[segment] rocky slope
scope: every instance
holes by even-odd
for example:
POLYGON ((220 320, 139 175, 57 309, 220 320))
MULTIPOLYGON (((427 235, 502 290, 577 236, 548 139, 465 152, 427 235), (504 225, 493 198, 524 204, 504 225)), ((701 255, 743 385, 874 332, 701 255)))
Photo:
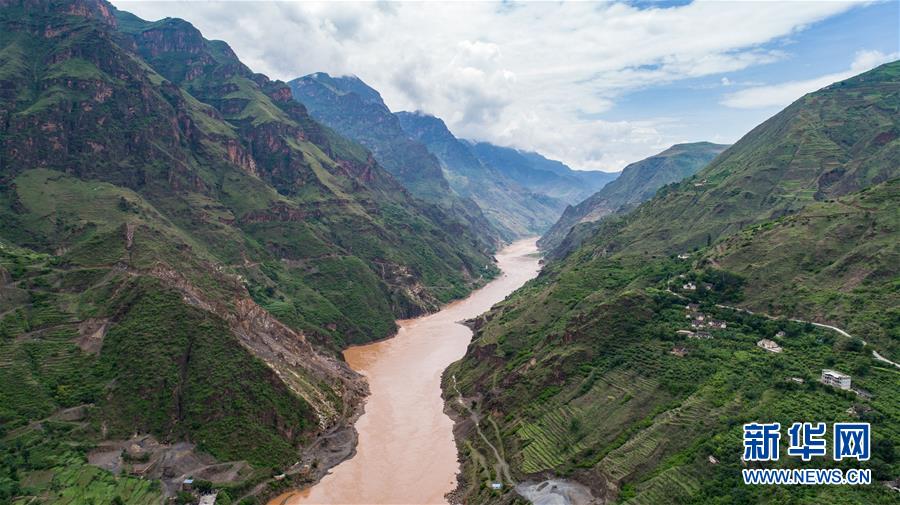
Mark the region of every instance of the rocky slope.
POLYGON ((481 240, 486 248, 496 247, 500 237, 498 233, 484 216, 481 209, 470 199, 462 198, 451 190, 438 161, 423 144, 410 138, 402 128, 399 121, 383 102, 379 93, 354 76, 334 77, 320 72, 292 80, 288 83, 295 98, 306 106, 314 117, 343 135, 360 143, 372 151, 374 158, 389 171, 415 196, 438 206, 465 226, 481 240))
POLYGON ((254 490, 268 492, 273 469, 292 475, 272 486, 316 479, 352 447, 351 423, 359 413, 366 385, 336 356, 348 344, 383 338, 395 331, 394 319, 418 315, 465 294, 497 273, 487 244, 440 208, 412 198, 366 149, 312 120, 285 85, 247 69, 224 42, 207 40, 188 22, 171 18, 149 23, 101 1, 3 0, 0 4, 0 286, 0 423, 4 435, 0 499, 31 495, 39 501, 54 501, 58 489, 71 502, 110 502, 116 495, 128 503, 157 502, 160 490, 128 475, 155 475, 173 479, 218 461, 236 461, 233 471, 209 471, 235 499, 254 490), (118 477, 87 466, 89 450, 97 443, 124 447, 135 433, 153 438, 160 450, 126 452, 106 461, 125 473, 118 477), (144 463, 160 461, 151 472, 144 463))
MULTIPOLYGON (((543 235, 538 244, 544 251, 551 251, 561 244, 571 229, 578 224, 594 222, 611 214, 628 212, 641 203, 652 198, 658 189, 668 184, 680 181, 694 174, 705 166, 729 146, 706 142, 675 145, 663 152, 627 166, 617 178, 605 186, 599 191, 576 205, 567 207, 557 222, 543 235)), ((577 245, 577 241, 570 241, 570 246, 577 245)))
POLYGON ((894 503, 897 493, 884 484, 900 473, 895 451, 900 442, 897 369, 874 356, 873 350, 897 362, 897 182, 900 172, 898 109, 900 62, 894 62, 807 95, 758 127, 691 178, 666 187, 631 213, 602 220, 580 246, 548 262, 540 276, 472 323, 477 333, 464 359, 446 371, 444 393, 467 417, 480 419, 481 432, 465 421, 456 425, 463 468, 458 495, 468 503, 512 503, 520 499, 514 488, 530 494, 544 481, 576 481, 599 503, 894 503), (863 421, 872 423, 872 459, 852 465, 871 469, 876 483, 866 486, 788 486, 774 490, 740 483, 742 467, 847 467, 828 458, 805 463, 782 452, 778 465, 741 464, 741 424, 752 421, 778 421, 784 426, 807 418, 820 422, 863 421), (824 367, 849 373, 859 394, 817 384, 824 367), (763 338, 777 343, 778 353, 761 348, 763 338), (841 333, 809 322, 842 327, 841 333), (503 490, 491 490, 492 481, 502 481, 503 490))
POLYGON ((476 202, 488 218, 507 240, 537 235, 546 230, 558 217, 564 205, 562 201, 540 192, 526 188, 491 166, 485 165, 478 159, 469 143, 455 137, 440 118, 417 112, 397 112, 397 116, 403 129, 414 139, 422 143, 440 162, 444 173, 451 187, 459 194, 476 202))

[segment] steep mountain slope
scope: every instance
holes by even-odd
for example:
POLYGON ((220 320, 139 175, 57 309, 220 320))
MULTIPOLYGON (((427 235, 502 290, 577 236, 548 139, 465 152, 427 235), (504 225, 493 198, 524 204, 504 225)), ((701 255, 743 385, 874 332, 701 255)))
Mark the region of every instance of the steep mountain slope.
POLYGON ((550 261, 540 276, 472 323, 477 333, 464 358, 446 371, 444 390, 459 416, 456 429, 463 466, 460 491, 468 503, 513 503, 512 484, 523 492, 536 491, 531 485, 552 477, 573 481, 601 500, 625 503, 894 503, 897 494, 879 482, 864 486, 745 486, 740 479, 742 467, 870 468, 876 481, 893 480, 900 471, 895 449, 900 443, 897 368, 876 358, 873 350, 897 362, 898 357, 897 226, 900 100, 900 62, 895 62, 807 95, 755 129, 690 180, 666 187, 630 214, 598 222, 593 236, 565 256, 550 261), (826 458, 806 462, 787 456, 784 435, 778 464, 741 463, 741 424, 752 421, 780 422, 783 427, 807 418, 826 423, 858 420, 872 423, 872 460, 849 465, 826 458), (860 395, 818 384, 817 378, 824 367, 849 373, 860 395), (839 326, 854 337, 794 319, 839 326), (760 348, 762 338, 778 343, 779 353, 760 348), (686 260, 674 255, 691 247, 698 249, 686 260), (498 493, 488 485, 497 479, 507 485, 498 493), (497 473, 508 464, 511 478, 497 473), (456 408, 458 395, 468 408, 456 408))
POLYGON ((558 200, 565 205, 573 205, 582 201, 617 177, 619 173, 574 170, 559 161, 548 159, 537 153, 522 151, 514 148, 497 146, 487 142, 472 142, 472 148, 476 156, 484 165, 494 169, 520 185, 534 192, 543 194, 558 200))
POLYGON ((900 199, 900 178, 892 180, 846 196, 810 204, 799 212, 775 221, 748 228, 724 240, 704 252, 699 262, 735 273, 746 280, 741 305, 755 311, 788 316, 802 314, 816 321, 837 321, 850 333, 878 345, 882 353, 897 361, 900 356, 900 292, 897 285, 900 273, 900 214, 896 207, 900 199))
POLYGON ((495 227, 500 230, 506 240, 510 240, 542 233, 554 222, 562 210, 562 201, 527 189, 490 166, 486 166, 477 159, 469 144, 456 138, 449 130, 441 119, 418 112, 397 112, 397 116, 403 129, 414 139, 422 143, 440 162, 450 186, 458 193, 475 201, 495 227))
POLYGON ((757 127, 699 173, 679 184, 667 187, 657 197, 628 216, 615 230, 615 239, 605 232, 598 235, 600 241, 609 239, 609 246, 617 251, 627 248, 658 252, 679 252, 705 245, 722 236, 733 233, 748 225, 793 213, 812 202, 843 195, 886 180, 896 175, 897 161, 900 156, 900 117, 898 113, 897 88, 900 77, 900 65, 891 63, 807 95, 757 127))
POLYGON ((196 472, 212 481, 231 481, 235 498, 270 478, 272 469, 289 470, 290 477, 275 486, 317 478, 352 450, 352 422, 359 413, 365 385, 334 353, 348 344, 386 337, 395 330, 394 319, 420 314, 469 291, 497 273, 484 244, 440 210, 414 199, 359 146, 313 121, 284 85, 246 69, 224 42, 205 40, 193 26, 176 18, 148 23, 100 1, 3 0, 0 4, 0 270, 0 410, 3 498, 30 494, 40 501, 109 502, 117 492, 127 503, 155 502, 160 491, 127 474, 164 479, 163 491, 171 494, 170 484, 196 472), (114 472, 118 477, 85 466, 88 460, 114 472), (73 474, 85 477, 73 487, 73 474))
POLYGON ((294 97, 308 108, 313 117, 345 136, 358 142, 371 150, 376 160, 389 171, 415 196, 437 205, 465 225, 481 239, 486 249, 496 246, 499 236, 484 216, 481 209, 471 200, 461 198, 453 192, 444 176, 438 161, 421 143, 410 138, 376 91, 354 76, 333 77, 325 73, 317 73, 292 80, 288 83, 294 97))
POLYGON ((679 181, 694 174, 705 166, 729 146, 706 142, 678 144, 657 155, 628 165, 619 176, 596 193, 577 205, 568 207, 560 218, 547 233, 543 235, 537 244, 544 250, 552 250, 562 242, 573 226, 582 223, 593 222, 611 214, 627 212, 643 202, 652 198, 658 189, 667 184, 679 181))

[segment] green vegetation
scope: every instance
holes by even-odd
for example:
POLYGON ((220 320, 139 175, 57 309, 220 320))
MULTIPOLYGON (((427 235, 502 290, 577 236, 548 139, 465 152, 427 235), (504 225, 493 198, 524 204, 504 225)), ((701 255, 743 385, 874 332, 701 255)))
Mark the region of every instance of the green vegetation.
POLYGON ((423 144, 414 140, 404 131, 398 118, 391 113, 377 92, 355 77, 333 77, 320 72, 292 80, 288 83, 295 98, 306 106, 314 117, 339 133, 371 150, 375 159, 415 196, 440 208, 447 229, 463 227, 471 231, 474 237, 484 248, 493 249, 499 241, 500 236, 478 206, 456 194, 449 185, 438 161, 423 144))
POLYGON ((169 488, 131 476, 147 454, 119 457, 123 476, 86 464, 92 449, 147 434, 163 445, 187 443, 197 452, 197 466, 209 458, 242 466, 227 485, 231 496, 242 496, 290 464, 324 431, 342 428, 359 407, 362 384, 334 356, 347 345, 383 338, 395 331, 394 319, 420 314, 468 293, 497 274, 490 245, 445 209, 414 199, 359 145, 314 122, 285 86, 245 67, 225 43, 208 41, 188 22, 172 19, 147 23, 100 0, 87 0, 74 9, 66 2, 49 2, 40 9, 18 1, 0 8, 0 159, 0 399, 1 501, 20 503, 157 503, 169 488), (54 459, 28 466, 22 448, 55 454, 54 459), (53 422, 66 425, 51 434, 53 422))
POLYGON ((568 169, 572 176, 568 178, 540 171, 526 162, 521 170, 534 176, 546 175, 548 180, 539 180, 535 187, 526 187, 501 171, 479 160, 471 145, 454 137, 441 119, 417 112, 399 112, 394 114, 407 134, 422 143, 437 159, 451 188, 463 197, 470 198, 484 211, 486 217, 506 241, 539 234, 553 224, 568 203, 577 203, 572 200, 548 196, 542 189, 557 190, 557 184, 566 183, 579 188, 585 185, 574 177, 575 172, 568 169))
POLYGON ((538 243, 539 247, 546 251, 552 251, 563 244, 565 250, 572 250, 578 246, 590 227, 582 225, 579 230, 570 232, 574 226, 584 223, 591 223, 612 214, 623 214, 653 197, 657 190, 665 185, 678 182, 695 174, 725 150, 729 146, 703 142, 686 144, 678 144, 656 155, 628 165, 616 179, 588 198, 565 211, 556 223, 541 238, 538 243))
MULTIPOLYGON (((897 494, 881 483, 900 475, 896 449, 900 444, 900 412, 896 403, 899 369, 873 358, 873 349, 897 361, 898 168, 896 129, 900 63, 892 63, 807 96, 759 127, 691 179, 662 188, 655 197, 632 212, 585 227, 582 245, 556 253, 540 275, 487 314, 465 358, 448 369, 464 397, 476 399, 480 410, 499 424, 491 443, 504 451, 515 479, 543 479, 550 473, 588 483, 603 499, 628 504, 675 503, 894 503, 897 494), (777 467, 870 468, 877 483, 867 486, 746 486, 741 483, 741 424, 753 421, 790 423, 811 420, 828 423, 861 419, 873 425, 873 458, 866 462, 835 462, 826 457, 806 463, 783 455, 777 467), (824 367, 849 373, 859 394, 822 385, 817 380, 824 367), (793 318, 837 325, 854 335, 850 337, 793 318), (783 348, 781 353, 768 352, 756 344, 765 337, 783 348), (690 327, 698 314, 704 314, 706 328, 690 327), (709 327, 709 320, 727 322, 727 328, 709 327)), ((479 437, 467 436, 461 442, 468 503, 484 503, 496 498, 482 484, 493 457, 479 437)))

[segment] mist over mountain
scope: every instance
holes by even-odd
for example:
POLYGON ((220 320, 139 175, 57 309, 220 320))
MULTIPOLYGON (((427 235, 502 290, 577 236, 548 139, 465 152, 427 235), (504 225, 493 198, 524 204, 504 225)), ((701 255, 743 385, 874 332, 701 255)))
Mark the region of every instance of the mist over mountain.
MULTIPOLYGON (((528 187, 510 177, 503 171, 479 159, 472 143, 455 138, 441 119, 421 113, 400 112, 395 115, 400 119, 401 125, 408 134, 425 145, 439 160, 451 187, 460 194, 473 199, 484 211, 493 224, 509 239, 531 236, 542 233, 557 219, 565 205, 565 201, 547 194, 555 192, 556 184, 533 183, 528 187)), ((526 163, 520 173, 536 172, 526 163)))
POLYGON ((289 83, 296 99, 307 105, 312 115, 334 129, 371 149, 376 158, 416 195, 427 200, 453 206, 454 193, 467 202, 475 202, 504 240, 542 233, 556 220, 566 205, 574 203, 614 178, 615 174, 572 170, 561 162, 549 160, 538 154, 482 143, 475 143, 457 139, 440 119, 425 114, 402 112, 392 114, 377 92, 355 76, 334 77, 320 72, 293 80, 289 83))

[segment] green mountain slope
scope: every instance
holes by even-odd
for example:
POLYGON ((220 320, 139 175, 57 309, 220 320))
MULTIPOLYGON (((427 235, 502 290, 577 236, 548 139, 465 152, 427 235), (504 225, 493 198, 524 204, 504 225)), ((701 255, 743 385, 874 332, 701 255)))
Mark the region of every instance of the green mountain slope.
POLYGON ((445 373, 444 396, 464 398, 456 430, 463 466, 460 491, 469 503, 511 503, 517 498, 510 485, 556 477, 583 484, 594 497, 616 503, 894 503, 897 493, 882 484, 900 475, 900 411, 897 407, 898 367, 875 358, 873 350, 897 362, 897 243, 897 132, 900 62, 894 62, 806 96, 748 134, 699 173, 684 182, 668 186, 627 216, 600 221, 593 236, 564 256, 550 261, 540 276, 472 323, 477 333, 464 358, 445 373), (741 464, 741 424, 752 421, 779 422, 784 426, 800 420, 871 422, 872 460, 849 464, 825 458, 806 463, 786 455, 785 434, 778 464, 741 464), (864 486, 745 486, 740 471, 746 467, 870 468, 876 483, 864 486), (818 384, 818 376, 825 367, 849 373, 859 394, 818 384), (776 342, 782 352, 769 352, 758 345, 763 338, 776 342), (795 319, 837 326, 851 333, 851 338, 833 330, 795 319), (500 493, 489 489, 495 479, 507 484, 500 493), (685 260, 674 254, 690 248, 698 249, 685 260), (511 477, 497 474, 507 464, 511 477))
MULTIPOLYGON (((722 236, 733 233, 750 224, 773 219, 792 213, 812 202, 846 194, 886 180, 896 175, 900 149, 898 138, 900 123, 898 88, 900 81, 900 64, 891 63, 805 96, 757 127, 695 176, 669 188, 626 218, 624 227, 616 232, 611 245, 619 251, 625 247, 647 251, 679 252, 705 245, 722 236)), ((601 233, 598 238, 604 241, 608 235, 601 233)))
POLYGON ((397 116, 403 129, 414 139, 424 144, 439 160, 450 186, 459 194, 475 201, 495 227, 502 232, 504 239, 509 240, 538 234, 546 230, 559 215, 564 204, 555 198, 527 189, 492 167, 484 165, 475 155, 469 144, 456 138, 449 130, 441 119, 418 112, 397 112, 397 116))
POLYGON ((284 84, 248 70, 224 42, 206 40, 192 25, 177 19, 145 22, 100 0, 59 1, 9 0, 0 3, 0 374, 1 497, 52 503, 109 502, 115 493, 128 503, 148 503, 184 475, 217 462, 232 462, 205 472, 236 498, 298 461, 311 465, 263 491, 316 478, 351 452, 351 423, 360 412, 364 384, 335 354, 346 345, 385 337, 395 331, 394 319, 418 315, 465 294, 497 273, 485 244, 439 208, 414 199, 361 147, 313 121, 284 84), (325 435, 336 442, 327 451, 314 444, 325 435), (149 486, 130 474, 163 480, 149 486), (115 473, 97 473, 88 460, 115 473))
POLYGON ((421 143, 412 139, 403 130, 399 121, 386 106, 377 92, 356 77, 333 77, 322 72, 294 79, 288 83, 295 98, 306 106, 314 117, 343 135, 360 143, 370 150, 377 161, 396 177, 414 196, 437 205, 451 217, 466 227, 481 240, 485 249, 491 249, 497 245, 499 238, 498 233, 484 216, 481 209, 470 199, 461 198, 453 192, 444 176, 439 162, 421 143))
MULTIPOLYGON (((696 173, 729 146, 703 142, 693 143, 675 145, 663 152, 627 166, 617 178, 605 186, 599 191, 577 205, 568 207, 552 228, 543 235, 538 244, 543 250, 551 251, 561 244, 572 227, 580 223, 591 223, 611 214, 628 212, 641 203, 652 198, 658 189, 668 184, 677 182, 696 173)), ((568 247, 578 246, 576 241, 570 241, 568 247)))
POLYGON ((846 196, 810 204, 799 212, 775 221, 751 227, 718 243, 703 254, 700 261, 742 276, 746 280, 741 305, 755 311, 791 316, 802 314, 815 321, 836 321, 850 333, 878 345, 884 354, 900 362, 900 285, 900 215, 895 207, 900 200, 900 180, 895 179, 846 196))

